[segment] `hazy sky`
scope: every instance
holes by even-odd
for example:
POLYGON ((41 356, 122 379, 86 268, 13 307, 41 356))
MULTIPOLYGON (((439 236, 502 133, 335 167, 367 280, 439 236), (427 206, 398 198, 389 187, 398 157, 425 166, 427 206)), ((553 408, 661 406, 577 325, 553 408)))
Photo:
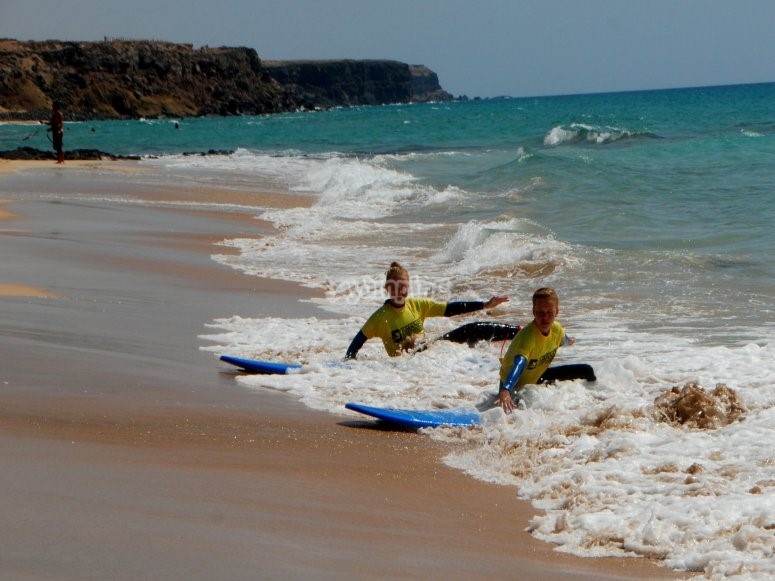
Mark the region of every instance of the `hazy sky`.
POLYGON ((0 0, 0 37, 22 40, 100 40, 107 37, 163 40, 213 46, 245 46, 254 48, 262 59, 392 59, 414 64, 425 64, 438 74, 441 85, 455 96, 528 96, 775 81, 775 0, 182 0, 0 0))

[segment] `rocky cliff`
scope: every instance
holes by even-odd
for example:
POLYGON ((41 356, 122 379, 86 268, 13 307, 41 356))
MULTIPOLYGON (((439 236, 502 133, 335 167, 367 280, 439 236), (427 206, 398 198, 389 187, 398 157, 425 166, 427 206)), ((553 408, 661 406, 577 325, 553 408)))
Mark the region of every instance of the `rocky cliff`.
POLYGON ((408 65, 397 61, 377 60, 329 60, 325 61, 264 61, 263 65, 271 77, 277 81, 285 90, 293 95, 306 107, 321 107, 344 106, 451 100, 451 96, 440 87, 436 74, 423 65, 408 65))
POLYGON ((37 119, 48 115, 52 100, 57 99, 62 102, 69 119, 105 119, 277 113, 301 109, 452 99, 439 85, 437 76, 425 66, 413 66, 393 61, 284 61, 262 62, 254 49, 239 47, 195 48, 191 45, 152 41, 63 42, 59 41, 25 42, 0 39, 0 117, 20 119, 37 119))

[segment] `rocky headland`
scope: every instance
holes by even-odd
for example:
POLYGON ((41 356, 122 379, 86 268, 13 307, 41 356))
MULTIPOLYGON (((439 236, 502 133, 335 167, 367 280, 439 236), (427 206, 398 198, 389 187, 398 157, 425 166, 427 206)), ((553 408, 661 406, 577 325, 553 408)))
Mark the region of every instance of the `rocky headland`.
POLYGON ((281 61, 262 61, 254 49, 242 47, 195 48, 191 45, 154 41, 108 40, 97 42, 31 41, 0 39, 0 119, 35 120, 48 117, 53 99, 61 101, 70 120, 176 117, 265 114, 346 106, 453 100, 452 96, 441 88, 436 74, 426 67, 387 60, 281 61))

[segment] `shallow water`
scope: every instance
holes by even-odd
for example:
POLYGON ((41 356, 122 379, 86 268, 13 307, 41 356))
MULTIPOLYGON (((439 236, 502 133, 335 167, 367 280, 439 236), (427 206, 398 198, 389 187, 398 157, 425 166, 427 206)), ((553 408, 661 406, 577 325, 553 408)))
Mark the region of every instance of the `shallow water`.
MULTIPOLYGON (((485 412, 482 430, 434 429, 432 436, 456 443, 446 462, 481 479, 505 484, 537 507, 533 534, 578 555, 641 555, 662 558, 668 566, 720 578, 768 578, 775 574, 775 493, 773 347, 775 180, 775 118, 772 112, 775 84, 734 87, 349 109, 265 117, 181 120, 176 130, 172 120, 68 125, 65 144, 152 156, 141 162, 147 184, 212 185, 245 193, 266 190, 306 193, 317 200, 312 208, 266 209, 258 201, 250 211, 276 225, 274 235, 223 241, 241 253, 214 255, 214 259, 252 275, 295 281, 326 293, 312 302, 322 309, 320 318, 227 318, 210 322, 201 337, 203 350, 305 364, 301 372, 285 376, 240 377, 245 388, 286 390, 312 408, 341 413, 345 402, 420 408, 462 407, 486 404, 496 391, 501 344, 459 345, 441 342, 417 356, 387 359, 378 340, 367 343, 356 361, 334 367, 367 316, 382 302, 384 273, 391 261, 400 260, 412 273, 412 293, 445 300, 484 299, 506 293, 511 301, 486 315, 427 320, 426 332, 431 338, 472 319, 529 322, 532 290, 548 284, 561 294, 560 320, 578 344, 560 350, 555 363, 588 362, 596 368, 597 383, 571 382, 525 389, 526 408, 506 417, 498 408, 485 412), (686 385, 703 404, 695 409, 675 397, 686 385), (234 150, 207 156, 182 155, 183 151, 234 150), (675 421, 684 407, 696 417, 675 421)), ((5 144, 30 128, 0 126, 5 144)), ((83 197, 101 195, 98 182, 83 197)))

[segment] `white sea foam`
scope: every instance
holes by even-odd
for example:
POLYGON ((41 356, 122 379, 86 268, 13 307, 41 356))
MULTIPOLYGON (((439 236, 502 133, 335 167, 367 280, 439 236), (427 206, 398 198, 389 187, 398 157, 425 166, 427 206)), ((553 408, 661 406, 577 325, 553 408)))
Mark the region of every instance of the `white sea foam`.
MULTIPOLYGON (((524 393, 525 408, 507 417, 498 407, 484 413, 482 429, 426 429, 432 437, 455 443, 445 462, 478 478, 506 485, 501 494, 518 494, 537 508, 531 527, 535 535, 577 555, 640 555, 662 559, 668 567, 703 572, 709 578, 765 579, 775 574, 775 463, 771 443, 775 439, 773 326, 757 328, 757 340, 705 341, 689 296, 679 292, 685 286, 668 267, 677 261, 664 259, 664 280, 656 282, 631 274, 634 264, 616 265, 630 254, 576 247, 559 240, 526 217, 446 222, 445 208, 433 205, 444 193, 375 161, 331 157, 327 159, 264 160, 293 189, 320 197, 312 209, 270 210, 260 214, 278 227, 273 236, 224 242, 240 250, 239 256, 221 255, 215 259, 252 274, 295 281, 326 291, 316 304, 343 317, 290 319, 233 317, 213 321, 201 338, 204 351, 303 364, 301 371, 281 376, 238 376, 246 389, 282 389, 311 407, 354 419, 343 407, 347 401, 411 408, 487 407, 495 394, 502 344, 479 344, 473 348, 442 341, 418 355, 387 359, 378 340, 367 342, 356 361, 341 362, 347 346, 368 315, 383 301, 382 277, 389 261, 397 259, 412 267, 414 293, 446 298, 482 298, 504 290, 513 300, 492 314, 515 323, 530 319, 529 293, 538 285, 553 284, 562 290, 561 320, 578 343, 560 350, 556 364, 585 361, 594 365, 599 381, 528 387, 524 393), (701 427, 667 421, 655 401, 692 382, 710 392, 720 383, 735 392, 746 411, 727 425, 701 427), (657 312, 673 312, 670 326, 657 312), (284 172, 295 163, 301 177, 284 172)), ((426 320, 426 334, 431 338, 478 317, 472 315, 455 319, 426 320)))
MULTIPOLYGON (((574 347, 562 349, 557 362, 588 361, 595 366, 599 381, 593 384, 577 381, 525 389, 526 408, 506 417, 498 407, 489 411, 482 430, 431 429, 432 436, 459 443, 445 461, 481 479, 513 486, 540 511, 530 525, 536 536, 559 545, 562 550, 581 555, 639 555, 662 558, 668 566, 720 576, 722 572, 756 570, 758 575, 774 575, 772 526, 775 518, 775 465, 770 444, 775 436, 775 390, 761 371, 773 369, 771 346, 748 345, 733 349, 669 345, 641 336, 620 337, 614 350, 604 347, 613 338, 605 331, 575 320, 587 332, 574 347), (690 381, 709 387, 724 381, 736 390, 748 410, 742 420, 716 429, 702 429, 664 423, 654 412, 655 400, 674 386, 690 381)), ((452 408, 486 404, 494 395, 501 345, 480 344, 474 348, 443 342, 413 357, 387 359, 377 341, 367 343, 357 361, 336 365, 363 318, 352 317, 344 319, 231 319, 212 323, 226 332, 202 336, 214 353, 228 352, 253 358, 304 362, 303 371, 284 376, 240 376, 239 382, 247 388, 286 390, 310 407, 346 416, 343 406, 347 401, 411 408, 452 408)), ((452 327, 451 320, 428 320, 428 334, 432 337, 452 327)))

